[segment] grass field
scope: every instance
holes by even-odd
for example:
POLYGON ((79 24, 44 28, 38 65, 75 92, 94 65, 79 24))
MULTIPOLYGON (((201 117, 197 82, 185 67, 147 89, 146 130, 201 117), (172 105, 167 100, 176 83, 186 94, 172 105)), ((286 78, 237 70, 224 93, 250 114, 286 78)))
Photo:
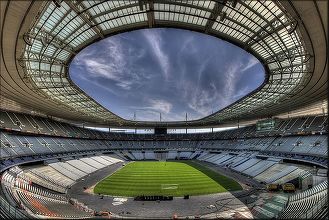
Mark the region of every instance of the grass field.
POLYGON ((169 195, 173 196, 194 195, 210 194, 214 193, 239 190, 243 189, 238 183, 231 179, 221 175, 205 167, 191 161, 183 162, 163 162, 143 161, 141 162, 133 162, 128 164, 124 167, 98 183, 94 189, 94 193, 99 193, 108 195, 121 196, 155 195, 169 195))

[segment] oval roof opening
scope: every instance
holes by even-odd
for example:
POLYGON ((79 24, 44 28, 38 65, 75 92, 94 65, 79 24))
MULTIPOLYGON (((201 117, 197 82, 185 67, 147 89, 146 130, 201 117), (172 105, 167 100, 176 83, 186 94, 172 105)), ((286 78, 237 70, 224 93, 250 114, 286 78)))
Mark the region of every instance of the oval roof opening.
POLYGON ((181 121, 190 120, 200 119, 222 109, 258 88, 263 82, 265 78, 265 71, 261 63, 253 55, 238 47, 228 42, 209 35, 186 30, 166 28, 158 28, 154 29, 144 29, 127 32, 106 38, 90 45, 78 53, 71 62, 69 71, 71 80, 86 93, 109 110, 121 117, 128 120, 145 121, 173 121, 181 121))

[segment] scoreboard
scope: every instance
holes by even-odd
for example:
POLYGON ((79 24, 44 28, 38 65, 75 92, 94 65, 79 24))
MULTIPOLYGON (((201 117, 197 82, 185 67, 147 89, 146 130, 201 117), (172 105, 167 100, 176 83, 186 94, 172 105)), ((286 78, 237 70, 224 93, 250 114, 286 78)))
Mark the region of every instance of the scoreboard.
POLYGON ((163 135, 167 134, 167 128, 160 127, 156 127, 155 129, 154 127, 154 134, 157 135, 163 135))
POLYGON ((274 119, 264 119, 266 120, 261 120, 256 123, 256 131, 271 131, 275 129, 276 124, 276 120, 274 119))

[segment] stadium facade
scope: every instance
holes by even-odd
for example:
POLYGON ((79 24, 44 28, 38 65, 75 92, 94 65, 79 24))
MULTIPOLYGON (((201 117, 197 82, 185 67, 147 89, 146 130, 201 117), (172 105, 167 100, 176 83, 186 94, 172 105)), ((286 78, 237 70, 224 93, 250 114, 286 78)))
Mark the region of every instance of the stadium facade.
MULTIPOLYGON (((311 218, 322 217, 328 215, 327 192, 327 123, 328 56, 327 21, 328 1, 246 1, 242 0, 168 1, 163 0, 115 1, 54 1, 1 1, 1 82, 0 89, 1 113, 0 117, 1 139, 1 216, 5 218, 19 217, 54 218, 89 218, 104 214, 96 206, 83 204, 70 190, 90 175, 136 160, 195 160, 208 166, 213 166, 239 176, 244 185, 243 176, 256 182, 249 190, 260 196, 256 191, 269 184, 284 186, 292 182, 298 191, 291 195, 278 194, 276 198, 266 200, 263 206, 259 204, 244 204, 250 212, 235 212, 236 216, 263 218, 311 218), (229 106, 202 119, 190 121, 160 122, 132 121, 121 118, 102 106, 86 94, 71 81, 68 68, 75 55, 88 45, 115 34, 138 29, 158 27, 182 28, 207 34, 229 41, 254 55, 264 65, 266 80, 259 88, 229 106), (166 129, 179 128, 211 128, 238 124, 247 124, 247 126, 227 131, 198 134, 167 134, 166 129), (123 134, 85 129, 77 124, 89 126, 113 128, 152 128, 162 134, 123 134)), ((217 216, 228 217, 227 210, 222 209, 212 212, 198 212, 199 217, 213 218, 217 216)), ((112 217, 147 217, 143 216, 126 216, 113 206, 111 211, 105 214, 112 217)), ((245 192, 231 199, 241 199, 251 195, 245 192)), ((198 216, 191 212, 177 217, 198 216)), ((170 217, 166 215, 149 217, 170 217)))

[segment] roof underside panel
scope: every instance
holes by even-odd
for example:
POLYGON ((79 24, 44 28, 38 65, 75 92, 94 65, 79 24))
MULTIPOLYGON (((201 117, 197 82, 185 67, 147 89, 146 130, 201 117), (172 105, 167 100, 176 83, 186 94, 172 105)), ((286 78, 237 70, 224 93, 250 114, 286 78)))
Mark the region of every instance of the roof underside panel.
POLYGON ((280 113, 287 109, 277 109, 278 103, 287 103, 308 85, 314 73, 314 51, 305 32, 306 28, 296 14, 291 14, 277 1, 200 1, 166 1, 162 0, 146 1, 62 1, 59 8, 52 2, 43 2, 39 16, 35 17, 28 30, 23 35, 23 52, 17 61, 23 70, 25 82, 36 91, 42 94, 60 106, 73 110, 84 118, 88 117, 95 124, 108 124, 118 126, 156 126, 163 125, 175 127, 183 124, 194 126, 224 122, 245 118, 260 118, 272 113, 280 113), (229 41, 241 47, 256 56, 262 63, 266 69, 267 79, 260 88, 227 107, 211 115, 199 120, 184 122, 136 122, 123 119, 104 108, 81 90, 69 79, 68 66, 73 57, 82 49, 88 45, 107 36, 135 29, 154 27, 172 27, 189 29, 212 35, 229 41))

